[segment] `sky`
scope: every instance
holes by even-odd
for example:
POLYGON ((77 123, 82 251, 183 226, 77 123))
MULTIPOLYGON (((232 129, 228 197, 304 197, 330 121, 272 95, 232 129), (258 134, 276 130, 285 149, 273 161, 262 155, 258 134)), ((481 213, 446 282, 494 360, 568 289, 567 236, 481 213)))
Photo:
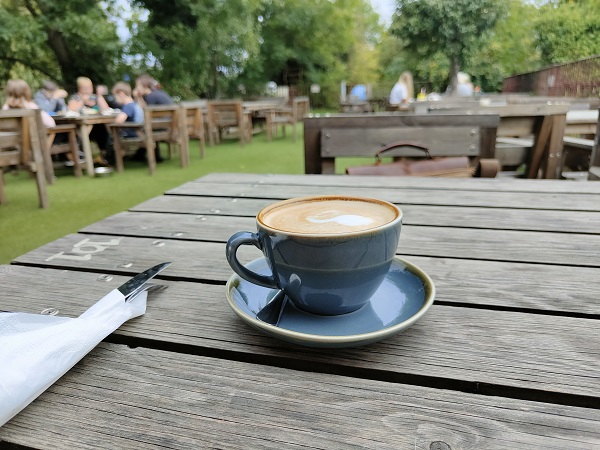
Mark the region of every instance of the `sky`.
POLYGON ((379 14, 386 25, 390 25, 392 16, 394 12, 395 8, 395 0, 370 0, 373 8, 379 14))

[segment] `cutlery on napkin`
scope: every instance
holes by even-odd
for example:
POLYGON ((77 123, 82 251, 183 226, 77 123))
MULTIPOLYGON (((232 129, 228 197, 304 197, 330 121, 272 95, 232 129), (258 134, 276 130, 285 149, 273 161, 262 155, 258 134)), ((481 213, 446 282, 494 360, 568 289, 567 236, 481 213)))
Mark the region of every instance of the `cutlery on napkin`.
POLYGON ((120 287, 111 291, 77 318, 72 318, 48 315, 23 313, 0 313, 0 427, 23 409, 70 369, 99 343, 127 320, 143 315, 146 310, 147 290, 155 286, 149 280, 171 264, 163 263, 137 275, 120 287))

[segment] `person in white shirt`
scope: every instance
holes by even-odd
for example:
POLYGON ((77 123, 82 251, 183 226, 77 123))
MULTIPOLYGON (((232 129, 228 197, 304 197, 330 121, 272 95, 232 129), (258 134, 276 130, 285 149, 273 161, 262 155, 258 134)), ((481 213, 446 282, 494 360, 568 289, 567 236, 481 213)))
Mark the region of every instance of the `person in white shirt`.
POLYGON ((407 104, 411 98, 413 98, 414 91, 412 75, 409 71, 403 71, 398 80, 392 89, 389 98, 389 104, 392 106, 399 106, 407 104))

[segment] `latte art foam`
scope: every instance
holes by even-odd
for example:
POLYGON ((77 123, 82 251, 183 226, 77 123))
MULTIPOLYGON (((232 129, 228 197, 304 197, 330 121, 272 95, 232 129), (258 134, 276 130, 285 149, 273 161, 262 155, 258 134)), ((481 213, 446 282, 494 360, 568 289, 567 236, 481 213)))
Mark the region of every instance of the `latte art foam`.
POLYGON ((316 216, 311 216, 307 217, 307 220, 313 223, 321 224, 324 223, 332 223, 334 222, 338 224, 352 227, 370 225, 373 221, 373 219, 368 217, 357 215, 346 214, 336 215, 340 212, 334 210, 332 211, 327 211, 316 216), (330 218, 319 218, 325 215, 330 215, 330 214, 334 216, 330 218))
POLYGON ((316 234, 339 234, 355 232, 379 227, 396 219, 397 215, 396 211, 382 203, 350 199, 345 200, 337 199, 325 199, 307 200, 276 205, 271 209, 266 209, 259 219, 266 225, 276 229, 295 233, 316 234))

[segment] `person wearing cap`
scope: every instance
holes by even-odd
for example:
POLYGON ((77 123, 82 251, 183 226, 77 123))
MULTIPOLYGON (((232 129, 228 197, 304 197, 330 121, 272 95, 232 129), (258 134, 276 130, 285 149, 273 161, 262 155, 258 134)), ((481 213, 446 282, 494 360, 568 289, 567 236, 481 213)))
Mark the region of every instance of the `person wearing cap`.
POLYGON ((66 110, 66 106, 65 99, 68 95, 66 91, 58 88, 57 84, 52 81, 48 80, 43 83, 42 88, 35 93, 33 100, 39 107, 41 109, 50 115, 54 115, 58 112, 66 110))

